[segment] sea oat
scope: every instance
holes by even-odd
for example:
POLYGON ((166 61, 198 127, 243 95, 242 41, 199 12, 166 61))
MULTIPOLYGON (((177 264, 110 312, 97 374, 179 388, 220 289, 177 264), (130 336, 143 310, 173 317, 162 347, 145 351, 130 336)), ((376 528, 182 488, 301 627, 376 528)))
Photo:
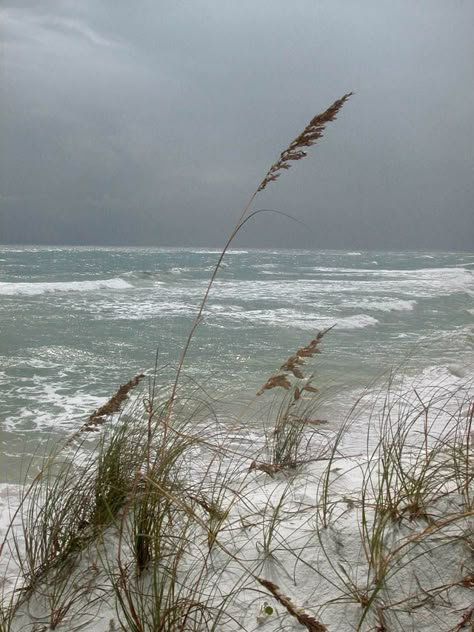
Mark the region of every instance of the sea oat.
POLYGON ((313 617, 300 608, 295 605, 290 598, 281 593, 279 586, 270 581, 260 577, 256 577, 256 580, 270 592, 278 602, 282 604, 291 615, 296 618, 299 623, 307 628, 311 632, 327 632, 327 627, 322 624, 313 617))
POLYGON ((321 137, 327 123, 335 120, 340 109, 353 93, 349 92, 334 102, 326 111, 315 116, 297 138, 281 153, 279 158, 271 167, 258 187, 251 196, 247 204, 244 208, 219 256, 208 283, 191 328, 182 351, 171 392, 168 410, 164 426, 165 438, 171 421, 174 402, 176 398, 181 375, 184 367, 184 362, 196 330, 202 320, 202 315, 207 304, 209 295, 226 254, 239 231, 250 217, 259 212, 259 210, 249 215, 251 207, 257 195, 272 181, 276 180, 282 171, 290 168, 290 162, 304 158, 306 154, 305 149, 313 145, 321 137))
MULTIPOLYGON (((314 339, 312 339, 308 345, 299 348, 294 354, 290 355, 279 369, 285 373, 279 373, 270 377, 264 385, 257 391, 257 396, 259 396, 268 390, 278 387, 282 387, 288 391, 292 385, 286 374, 290 373, 298 379, 303 380, 305 376, 299 367, 305 364, 305 358, 311 358, 316 354, 320 354, 319 344, 326 333, 334 327, 334 325, 326 329, 318 332, 314 339)), ((301 395, 301 391, 305 391, 313 393, 317 393, 319 390, 311 385, 312 375, 307 378, 306 383, 301 388, 294 386, 294 401, 298 400, 301 395)))
POLYGON ((278 374, 280 375, 275 375, 270 377, 257 393, 257 395, 261 395, 264 391, 272 389, 276 387, 281 387, 287 390, 291 389, 291 384, 286 375, 282 374, 278 374))
POLYGON ((146 376, 143 374, 139 374, 123 385, 121 385, 114 395, 102 406, 92 413, 81 429, 83 431, 98 431, 98 426, 104 423, 106 417, 118 412, 119 412, 130 391, 138 385, 138 383, 146 376))
POLYGON ((290 162, 300 160, 307 155, 306 149, 315 144, 322 137, 326 124, 335 120, 338 112, 353 93, 350 92, 334 102, 326 111, 315 116, 300 134, 290 144, 280 155, 279 159, 272 165, 256 191, 263 191, 270 182, 277 180, 283 170, 288 170, 291 166, 290 162))

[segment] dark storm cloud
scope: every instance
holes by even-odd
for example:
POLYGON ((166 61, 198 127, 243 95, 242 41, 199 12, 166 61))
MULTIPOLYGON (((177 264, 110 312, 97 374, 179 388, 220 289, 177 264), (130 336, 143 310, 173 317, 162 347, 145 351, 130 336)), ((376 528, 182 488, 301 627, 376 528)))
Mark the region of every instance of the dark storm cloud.
POLYGON ((280 217, 259 217, 240 237, 240 242, 252 246, 471 249, 474 238, 473 206, 474 86, 472 33, 474 6, 471 1, 359 2, 302 0, 289 4, 279 0, 245 1, 77 2, 6 2, 0 11, 2 35, 0 79, 0 242, 176 244, 208 245, 221 243, 250 194, 281 150, 317 112, 348 90, 357 92, 306 160, 301 162, 260 197, 256 206, 276 208, 302 219, 309 229, 280 217))

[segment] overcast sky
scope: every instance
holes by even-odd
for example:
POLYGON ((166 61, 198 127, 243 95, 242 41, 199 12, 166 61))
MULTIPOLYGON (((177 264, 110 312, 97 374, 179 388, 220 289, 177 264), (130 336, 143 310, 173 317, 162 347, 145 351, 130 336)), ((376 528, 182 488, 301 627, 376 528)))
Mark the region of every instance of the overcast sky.
POLYGON ((271 208, 293 215, 306 225, 264 213, 246 225, 237 245, 270 247, 474 250, 474 0, 162 0, 34 0, 3 0, 0 12, 0 243, 167 245, 220 246, 271 163, 312 117, 349 90, 356 92, 307 157, 256 198, 254 208, 271 208))

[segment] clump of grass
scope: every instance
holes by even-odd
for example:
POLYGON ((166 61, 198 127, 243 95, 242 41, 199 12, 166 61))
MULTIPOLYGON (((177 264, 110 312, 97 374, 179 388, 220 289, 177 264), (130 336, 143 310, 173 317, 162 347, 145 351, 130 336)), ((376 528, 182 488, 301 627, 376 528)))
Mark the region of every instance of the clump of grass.
POLYGON ((163 490, 155 480, 153 487, 148 489, 145 497, 136 497, 130 511, 130 521, 121 531, 120 545, 115 563, 109 570, 111 581, 119 609, 119 618, 123 629, 140 631, 149 630, 193 630, 203 623, 207 608, 199 589, 199 582, 193 575, 199 576, 198 572, 193 573, 195 566, 199 567, 199 559, 188 553, 192 546, 195 530, 191 514, 186 514, 178 504, 174 502, 169 490, 163 490))
POLYGON ((92 481, 87 475, 76 470, 73 463, 65 461, 50 469, 42 480, 42 484, 35 487, 24 507, 22 514, 22 527, 21 540, 15 540, 18 551, 24 548, 24 555, 18 556, 22 565, 22 574, 29 588, 34 589, 38 581, 44 577, 54 566, 65 563, 68 559, 74 558, 84 542, 92 536, 86 531, 92 488, 92 481))
POLYGON ((204 403, 183 386, 183 396, 175 401, 175 423, 165 431, 165 422, 169 401, 166 397, 160 398, 156 393, 145 401, 141 428, 143 443, 142 461, 137 467, 132 486, 117 523, 118 540, 113 559, 108 555, 104 560, 108 582, 111 586, 118 609, 120 626, 125 630, 158 630, 169 631, 210 629, 226 615, 215 606, 217 597, 215 591, 208 587, 208 569, 212 549, 219 534, 226 524, 232 499, 237 495, 235 489, 228 495, 233 469, 219 466, 222 449, 216 442, 211 429, 198 423, 204 403), (210 458, 206 466, 197 468, 196 459, 201 466, 204 453, 210 458))
POLYGON ((283 469, 294 468, 311 461, 315 456, 311 454, 311 444, 317 434, 314 428, 327 422, 319 419, 315 413, 315 402, 314 395, 318 393, 318 389, 312 384, 314 375, 304 376, 303 368, 308 358, 312 359, 315 355, 320 353, 319 343, 331 328, 319 332, 307 345, 299 348, 283 362, 278 372, 270 376, 257 393, 257 397, 276 388, 280 388, 287 392, 287 396, 281 401, 268 441, 268 458, 264 461, 254 461, 250 467, 264 471, 272 476, 283 469))
MULTIPOLYGON (((472 459, 472 451, 466 438, 466 429, 470 428, 470 420, 464 411, 470 411, 470 394, 440 387, 427 389, 422 393, 415 390, 396 393, 390 383, 384 399, 377 412, 380 418, 374 447, 374 418, 368 428, 368 459, 357 466, 354 473, 360 470, 361 480, 360 488, 352 490, 351 505, 328 520, 327 504, 332 485, 329 465, 324 478, 323 509, 318 512, 317 534, 321 552, 325 555, 325 563, 311 569, 320 576, 321 569, 327 564, 324 575, 331 578, 333 592, 339 590, 341 595, 322 605, 333 609, 337 604, 356 603, 362 610, 355 628, 360 631, 369 619, 377 629, 404 630, 405 612, 428 612, 424 608, 440 599, 448 600, 457 588, 469 584, 474 565, 468 563, 468 548, 463 538, 473 516, 472 509, 466 507, 461 499, 472 494, 472 478, 464 479, 465 463, 472 459), (339 527, 350 513, 357 515, 358 537, 352 532, 352 542, 346 541, 339 527), (438 565, 436 559, 441 555, 445 569, 438 565), (457 453, 457 460, 452 459, 453 448, 457 453)), ((343 505, 344 497, 332 503, 343 505)))
MULTIPOLYGON (((23 590, 33 590, 37 583, 56 568, 77 557, 87 544, 116 519, 132 487, 136 469, 145 458, 144 437, 139 427, 139 419, 132 416, 118 420, 114 427, 102 435, 99 443, 90 444, 80 432, 74 434, 74 441, 69 439, 61 459, 56 451, 45 460, 45 466, 26 490, 19 507, 22 528, 15 532, 14 543, 17 557, 21 565, 24 584, 23 590)), ((118 410, 118 404, 122 405, 126 394, 138 384, 136 379, 119 389, 122 398, 112 398, 115 402, 113 409, 118 410)))
POLYGON ((272 502, 272 494, 263 508, 262 513, 262 549, 265 556, 273 556, 274 550, 273 544, 278 534, 278 527, 284 519, 284 512, 286 501, 292 490, 292 484, 287 484, 282 491, 278 489, 276 493, 277 499, 276 503, 272 502))
POLYGON ((2 595, 0 606, 0 628, 1 632, 10 632, 17 610, 17 606, 15 598, 11 595, 7 597, 2 595))
MULTIPOLYGON (((25 487, 24 493, 13 514, 0 545, 0 557, 9 541, 10 534, 19 515, 26 512, 30 514, 30 520, 36 521, 36 510, 32 509, 37 504, 35 499, 45 493, 47 498, 58 496, 61 505, 60 483, 57 470, 60 457, 68 450, 74 449, 74 445, 81 441, 82 432, 98 431, 98 427, 102 425, 106 417, 119 412, 126 401, 131 390, 137 386, 143 377, 141 373, 124 385, 120 386, 118 390, 103 407, 93 413, 81 428, 72 434, 64 444, 54 448, 45 461, 43 466, 40 470, 25 487), (52 485, 44 482, 45 478, 49 476, 54 467, 57 473, 51 477, 52 485)), ((47 538, 42 540, 39 547, 34 546, 30 551, 34 549, 44 552, 50 548, 51 544, 46 542, 47 538)), ((58 530, 54 528, 49 529, 39 526, 40 531, 54 533, 58 530)), ((65 467, 70 468, 75 454, 69 454, 69 459, 65 467)), ((40 568, 46 558, 40 553, 40 559, 38 567, 40 568)), ((46 525, 49 515, 47 509, 43 514, 46 518, 46 525)), ((63 481, 70 481, 69 477, 62 475, 63 481)), ((25 530, 25 543, 30 537, 25 530)), ((56 503, 52 502, 47 504, 52 506, 56 503)), ((30 573, 33 568, 30 562, 30 573)), ((82 498, 82 493, 77 496, 82 498)), ((33 565, 36 566, 36 560, 33 565)))
POLYGON ((143 459, 143 451, 137 453, 137 436, 130 432, 130 426, 123 424, 113 432, 103 435, 97 456, 93 503, 89 519, 94 529, 99 530, 114 521, 127 500, 132 488, 134 476, 141 456, 143 459))
MULTIPOLYGON (((222 618, 223 614, 210 613, 209 599, 199 587, 207 575, 207 555, 198 554, 195 543, 197 525, 203 537, 216 536, 228 517, 223 505, 226 477, 219 472, 219 483, 187 481, 188 467, 200 442, 199 432, 189 432, 188 419, 168 433, 165 446, 161 445, 164 436, 162 421, 167 405, 167 399, 160 402, 155 398, 153 408, 146 398, 142 412, 137 405, 131 414, 125 414, 103 436, 93 451, 82 442, 74 453, 76 462, 65 459, 50 465, 22 505, 22 526, 14 541, 23 579, 23 586, 16 605, 22 612, 34 602, 41 605, 41 619, 54 629, 66 623, 79 603, 84 602, 85 592, 76 587, 88 585, 81 577, 82 553, 102 537, 110 540, 111 527, 118 536, 117 556, 113 565, 109 553, 102 553, 96 560, 110 597, 115 596, 120 614, 120 622, 123 630, 201 630, 204 623, 222 618), (151 413, 153 420, 153 432, 150 438, 148 420, 151 413), (196 518, 198 510, 204 508, 206 520, 196 518)), ((187 399, 180 408, 184 416, 190 404, 187 399)), ((197 417, 188 411, 190 423, 197 417)), ((5 622, 9 611, 4 609, 5 622)))

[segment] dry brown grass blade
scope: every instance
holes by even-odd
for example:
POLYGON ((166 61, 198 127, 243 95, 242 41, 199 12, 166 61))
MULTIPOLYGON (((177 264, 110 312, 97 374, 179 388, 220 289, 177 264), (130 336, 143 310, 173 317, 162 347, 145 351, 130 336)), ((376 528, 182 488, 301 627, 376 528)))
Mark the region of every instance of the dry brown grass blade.
POLYGON ((91 414, 88 419, 82 427, 80 431, 93 431, 98 429, 96 427, 104 423, 106 417, 115 413, 119 412, 129 393, 146 376, 143 374, 139 374, 125 384, 120 386, 116 392, 106 403, 91 414))
POLYGON ((291 615, 296 618, 299 623, 307 628, 311 632, 327 632, 327 627, 322 624, 312 616, 305 612, 302 608, 298 608, 291 600, 291 599, 281 593, 279 586, 270 581, 260 577, 256 577, 256 580, 269 591, 280 604, 282 604, 291 615))
POLYGON ((300 134, 290 144, 280 155, 279 159, 272 165, 260 185, 257 191, 262 191, 271 182, 276 180, 281 174, 282 170, 288 170, 291 166, 290 162, 300 160, 307 155, 306 149, 315 144, 322 136, 326 125, 335 120, 339 111, 350 97, 354 93, 350 92, 334 102, 326 111, 315 116, 300 134))
POLYGON ((471 630, 473 629, 474 623, 474 607, 473 607, 466 611, 461 619, 457 625, 453 630, 453 632, 460 632, 463 628, 467 630, 468 626, 471 625, 471 630))
MULTIPOLYGON (((305 364, 305 358, 311 358, 320 353, 319 344, 326 333, 333 329, 334 325, 326 329, 319 331, 309 344, 298 349, 294 354, 290 355, 284 363, 280 366, 280 370, 286 373, 281 373, 271 376, 263 386, 258 390, 257 396, 261 395, 266 391, 278 387, 282 387, 287 390, 291 389, 292 385, 286 374, 290 373, 296 378, 302 380, 305 376, 299 367, 305 364)), ((313 375, 307 378, 307 383, 300 388, 294 386, 294 402, 300 398, 302 390, 314 393, 318 393, 318 389, 310 385, 313 375)))
POLYGON ((275 474, 282 470, 283 468, 279 466, 274 465, 270 463, 260 463, 254 460, 249 467, 249 471, 255 470, 259 470, 264 472, 273 478, 275 474))
POLYGON ((270 377, 257 393, 257 396, 261 395, 264 391, 272 389, 277 387, 281 387, 288 391, 291 387, 291 384, 286 375, 281 374, 270 377))

